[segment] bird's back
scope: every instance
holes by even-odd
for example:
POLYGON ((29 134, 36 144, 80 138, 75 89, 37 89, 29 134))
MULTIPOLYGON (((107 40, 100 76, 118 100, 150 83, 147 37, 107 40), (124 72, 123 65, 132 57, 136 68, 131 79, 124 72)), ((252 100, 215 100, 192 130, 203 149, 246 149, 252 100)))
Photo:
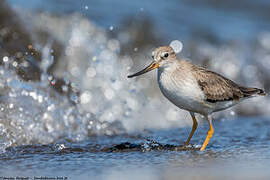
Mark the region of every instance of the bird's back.
POLYGON ((193 69, 192 71, 200 87, 204 93, 207 101, 212 102, 226 101, 233 100, 238 100, 256 95, 265 95, 265 92, 261 89, 256 88, 246 87, 239 85, 231 80, 219 74, 201 67, 193 65, 193 69))

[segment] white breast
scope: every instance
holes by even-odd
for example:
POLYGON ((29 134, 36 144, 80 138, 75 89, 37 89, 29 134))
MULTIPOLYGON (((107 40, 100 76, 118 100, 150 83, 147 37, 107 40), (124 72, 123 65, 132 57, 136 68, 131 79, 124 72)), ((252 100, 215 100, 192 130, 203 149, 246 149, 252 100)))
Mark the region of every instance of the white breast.
POLYGON ((158 71, 158 83, 162 93, 163 93, 165 97, 171 101, 174 104, 180 108, 183 109, 190 111, 197 112, 203 114, 207 114, 209 113, 207 109, 207 104, 204 103, 204 95, 198 84, 196 80, 193 76, 189 71, 185 71, 181 72, 181 69, 173 69, 173 65, 169 67, 165 68, 159 68, 158 71))

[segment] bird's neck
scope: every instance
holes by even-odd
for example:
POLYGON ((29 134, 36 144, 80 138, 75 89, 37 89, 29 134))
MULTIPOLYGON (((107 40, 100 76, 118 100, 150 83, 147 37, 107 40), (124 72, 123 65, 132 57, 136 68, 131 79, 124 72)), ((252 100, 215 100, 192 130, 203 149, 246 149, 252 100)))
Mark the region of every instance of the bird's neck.
POLYGON ((158 74, 167 73, 165 74, 170 74, 176 70, 178 67, 179 69, 179 61, 173 61, 169 63, 158 68, 158 74))

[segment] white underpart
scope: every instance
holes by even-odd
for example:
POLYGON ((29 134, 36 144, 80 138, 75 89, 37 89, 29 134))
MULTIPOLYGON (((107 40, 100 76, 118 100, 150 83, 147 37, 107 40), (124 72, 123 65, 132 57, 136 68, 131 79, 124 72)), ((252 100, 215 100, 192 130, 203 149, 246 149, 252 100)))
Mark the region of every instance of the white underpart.
MULTIPOLYGON (((172 76, 172 74, 177 66, 177 65, 172 64, 166 67, 162 67, 158 69, 158 83, 162 93, 163 93, 165 97, 171 101, 174 104, 180 108, 183 109, 190 111, 197 112, 202 114, 206 114, 210 113, 206 110, 206 108, 204 104, 204 95, 198 84, 192 74, 186 74, 182 76, 177 78, 177 79, 172 76)), ((190 73, 186 71, 185 73, 190 73)))
POLYGON ((212 112, 215 112, 223 110, 231 107, 237 104, 241 101, 242 101, 242 99, 239 101, 223 101, 215 103, 211 103, 214 104, 211 106, 213 106, 212 110, 213 108, 212 112))

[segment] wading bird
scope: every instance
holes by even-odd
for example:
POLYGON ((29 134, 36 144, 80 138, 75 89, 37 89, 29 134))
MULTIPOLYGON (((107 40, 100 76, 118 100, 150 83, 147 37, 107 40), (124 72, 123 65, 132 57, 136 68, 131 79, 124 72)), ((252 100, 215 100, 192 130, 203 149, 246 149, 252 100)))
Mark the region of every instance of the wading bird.
POLYGON ((211 114, 215 112, 224 110, 235 105, 245 99, 257 96, 263 96, 266 94, 262 89, 246 87, 241 86, 217 73, 213 72, 201 67, 194 65, 187 61, 178 59, 172 47, 168 46, 164 46, 155 49, 152 56, 153 62, 144 69, 132 75, 127 76, 130 78, 141 75, 154 69, 158 68, 158 82, 160 89, 164 96, 179 108, 189 111, 193 121, 193 126, 185 145, 188 145, 197 127, 197 121, 194 113, 198 113, 206 117, 209 123, 209 128, 206 139, 199 150, 204 151, 214 132, 211 114))

